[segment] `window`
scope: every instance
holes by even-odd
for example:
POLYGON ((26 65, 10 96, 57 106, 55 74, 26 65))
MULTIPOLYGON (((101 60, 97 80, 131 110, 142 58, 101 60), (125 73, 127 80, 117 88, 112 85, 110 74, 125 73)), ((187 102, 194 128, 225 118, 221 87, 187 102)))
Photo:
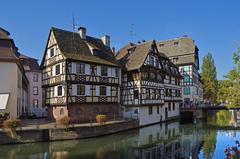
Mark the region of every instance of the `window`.
POLYGON ((76 73, 79 74, 85 74, 85 65, 83 64, 77 63, 76 66, 76 73))
POLYGON ((59 64, 55 66, 55 75, 59 75, 60 73, 60 64, 59 64))
POLYGON ((118 77, 119 75, 119 69, 117 67, 115 70, 115 77, 118 77))
POLYGON ((169 101, 168 106, 168 110, 171 111, 171 103, 169 101))
POLYGON ((159 114, 159 106, 157 106, 157 114, 159 114))
POLYGON ((34 82, 38 82, 38 75, 39 74, 35 73, 33 75, 33 80, 34 82))
POLYGON ((169 96, 172 97, 172 89, 169 89, 169 96))
POLYGON ((60 116, 64 116, 64 109, 62 107, 60 110, 60 116))
POLYGON ((157 79, 158 81, 162 81, 162 76, 161 75, 157 75, 157 79))
POLYGON ((148 72, 144 72, 141 74, 143 79, 148 79, 148 72))
POLYGON ((153 66, 154 66, 154 58, 155 57, 151 56, 149 58, 149 64, 153 66))
POLYGON ((38 108, 38 101, 39 100, 35 99, 33 101, 33 108, 38 108))
POLYGON ((148 107, 149 113, 150 116, 152 113, 152 108, 153 110, 152 106, 150 106, 148 107))
POLYGON ((85 85, 77 85, 77 95, 85 95, 85 85))
POLYGON ((152 73, 151 71, 150 75, 150 79, 155 80, 155 76, 156 77, 155 73, 152 73))
POLYGON ((189 95, 190 93, 190 87, 184 87, 184 93, 185 95, 189 95))
POLYGON ((134 90, 134 99, 138 99, 139 97, 139 91, 138 90, 134 90))
POLYGON ((108 76, 108 74, 107 67, 105 66, 101 66, 101 76, 108 76))
POLYGON ((190 76, 186 74, 187 75, 184 75, 183 83, 184 82, 185 83, 189 83, 190 81, 190 76))
POLYGON ((146 99, 150 99, 150 89, 147 89, 146 87, 146 99))
POLYGON ((63 94, 62 88, 64 87, 61 86, 57 86, 57 96, 62 96, 63 94))
POLYGON ((173 107, 172 109, 174 112, 175 108, 175 103, 173 101, 173 107))
POLYGON ((50 50, 49 56, 50 58, 54 56, 55 52, 55 50, 53 46, 50 50))
POLYGON ((33 95, 38 95, 38 88, 39 87, 35 86, 33 88, 33 95))
POLYGON ((106 87, 104 86, 100 86, 100 96, 106 96, 106 87))

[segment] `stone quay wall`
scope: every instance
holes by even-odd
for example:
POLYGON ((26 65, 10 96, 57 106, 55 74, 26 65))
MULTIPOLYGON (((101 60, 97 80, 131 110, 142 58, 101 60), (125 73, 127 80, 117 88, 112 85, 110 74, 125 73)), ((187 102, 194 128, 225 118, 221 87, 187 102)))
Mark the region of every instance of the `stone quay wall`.
POLYGON ((139 126, 139 122, 135 120, 131 120, 133 121, 125 121, 121 122, 102 125, 87 126, 75 127, 71 126, 67 128, 46 129, 26 130, 20 130, 12 131, 8 130, 0 131, 0 145, 3 144, 14 144, 27 143, 36 142, 51 141, 66 140, 81 139, 94 137, 98 137, 115 133, 132 129, 138 128, 139 126))

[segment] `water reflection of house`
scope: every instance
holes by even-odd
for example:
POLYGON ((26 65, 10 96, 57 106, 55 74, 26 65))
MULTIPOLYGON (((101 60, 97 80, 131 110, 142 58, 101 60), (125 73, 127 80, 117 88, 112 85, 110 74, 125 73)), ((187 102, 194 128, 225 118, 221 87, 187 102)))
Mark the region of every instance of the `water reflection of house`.
POLYGON ((138 155, 137 156, 141 159, 150 159, 166 157, 167 158, 175 158, 178 156, 180 148, 179 135, 180 135, 179 128, 179 122, 175 122, 173 123, 160 125, 156 125, 149 127, 143 128, 139 130, 139 134, 138 147, 135 148, 135 152, 136 151, 138 155))

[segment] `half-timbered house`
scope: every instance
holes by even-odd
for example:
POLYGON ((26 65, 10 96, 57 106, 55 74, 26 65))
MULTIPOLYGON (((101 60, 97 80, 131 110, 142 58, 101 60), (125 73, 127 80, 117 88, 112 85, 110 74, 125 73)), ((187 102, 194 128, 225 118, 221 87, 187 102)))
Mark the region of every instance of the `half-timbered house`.
POLYGON ((181 37, 157 42, 157 46, 159 51, 164 53, 174 64, 178 66, 179 71, 183 77, 183 80, 181 81, 183 101, 183 106, 187 107, 192 106, 199 106, 203 101, 203 90, 201 77, 199 73, 199 57, 198 52, 199 50, 193 39, 187 36, 183 36, 185 37, 181 37))
POLYGON ((135 44, 131 43, 127 45, 120 49, 116 57, 119 61, 122 67, 122 74, 121 97, 121 103, 125 108, 125 117, 139 118, 139 125, 145 125, 165 121, 179 116, 179 105, 178 101, 181 101, 181 87, 179 86, 181 77, 175 65, 163 54, 159 53, 156 44, 154 40, 135 44), (169 103, 171 104, 169 108, 169 103))
POLYGON ((64 116, 68 116, 79 122, 86 122, 95 120, 97 114, 106 114, 108 119, 118 115, 119 111, 120 93, 120 80, 121 72, 117 61, 113 53, 110 48, 110 36, 105 36, 100 39, 92 37, 86 35, 86 28, 80 27, 77 32, 72 32, 55 28, 51 28, 48 39, 43 59, 41 64, 42 74, 42 87, 44 88, 46 103, 45 103, 48 108, 49 117, 56 119, 64 116))

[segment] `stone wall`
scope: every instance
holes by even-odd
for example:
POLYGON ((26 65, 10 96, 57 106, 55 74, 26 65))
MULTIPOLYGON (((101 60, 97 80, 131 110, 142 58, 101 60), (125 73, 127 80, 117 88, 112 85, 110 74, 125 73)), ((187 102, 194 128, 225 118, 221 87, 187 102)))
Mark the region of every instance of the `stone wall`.
POLYGON ((140 127, 139 126, 138 123, 138 121, 127 121, 129 122, 124 122, 111 124, 99 126, 95 126, 91 127, 89 126, 76 128, 62 129, 51 129, 49 133, 49 140, 51 141, 62 140, 73 139, 77 139, 93 137, 101 136, 110 134, 127 130, 140 127))
POLYGON ((36 130, 17 130, 16 132, 4 131, 0 131, 0 145, 3 144, 8 144, 27 143, 32 142, 53 141, 61 140, 78 139, 96 137, 111 134, 131 129, 138 128, 139 126, 138 121, 125 121, 121 122, 115 123, 110 123, 105 125, 87 126, 65 128, 50 129, 40 130, 42 129, 36 130))

